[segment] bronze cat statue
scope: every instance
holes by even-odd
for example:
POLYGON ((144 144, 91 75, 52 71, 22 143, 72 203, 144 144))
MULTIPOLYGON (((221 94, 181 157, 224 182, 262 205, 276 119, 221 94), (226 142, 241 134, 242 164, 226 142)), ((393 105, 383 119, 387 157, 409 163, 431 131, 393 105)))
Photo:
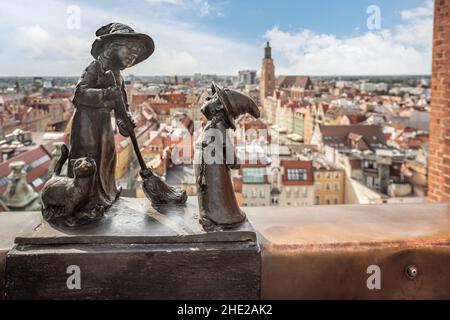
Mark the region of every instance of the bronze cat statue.
POLYGON ((54 173, 50 180, 43 187, 41 196, 42 202, 42 214, 45 221, 54 221, 60 219, 65 219, 66 224, 71 225, 70 221, 75 219, 75 214, 85 206, 89 199, 89 196, 97 168, 94 160, 88 157, 76 159, 73 166, 74 178, 60 176, 62 168, 69 156, 69 151, 66 145, 63 145, 61 150, 62 154, 56 164, 54 173))

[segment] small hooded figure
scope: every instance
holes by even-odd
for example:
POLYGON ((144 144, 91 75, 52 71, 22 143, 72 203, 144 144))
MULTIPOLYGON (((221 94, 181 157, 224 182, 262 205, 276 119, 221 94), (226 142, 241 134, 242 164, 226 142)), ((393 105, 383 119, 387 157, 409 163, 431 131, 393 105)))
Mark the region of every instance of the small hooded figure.
POLYGON ((225 88, 221 88, 212 82, 212 95, 207 97, 205 102, 201 109, 208 121, 196 143, 195 166, 195 172, 197 184, 200 215, 200 221, 206 230, 223 229, 229 229, 234 228, 246 221, 246 215, 239 207, 235 195, 231 177, 230 169, 236 169, 240 168, 234 147, 227 134, 228 129, 236 130, 235 119, 241 115, 248 113, 256 118, 260 118, 260 112, 255 102, 249 97, 239 92, 225 88))
MULTIPOLYGON (((111 122, 111 112, 122 98, 129 111, 124 84, 120 71, 133 66, 147 59, 154 51, 154 42, 148 35, 137 33, 127 25, 116 23, 112 23, 100 28, 96 33, 97 38, 92 46, 91 54, 94 59, 85 70, 76 87, 73 102, 76 110, 73 117, 71 132, 71 147, 68 170, 69 178, 74 176, 74 163, 78 158, 89 157, 94 159, 97 167, 88 202, 85 207, 84 214, 93 219, 100 217, 112 205, 119 195, 115 177, 116 159, 114 132, 111 122), (111 74, 115 75, 112 82, 111 74)), ((119 131, 123 136, 128 137, 127 133, 123 128, 123 120, 116 116, 116 121, 119 131)))

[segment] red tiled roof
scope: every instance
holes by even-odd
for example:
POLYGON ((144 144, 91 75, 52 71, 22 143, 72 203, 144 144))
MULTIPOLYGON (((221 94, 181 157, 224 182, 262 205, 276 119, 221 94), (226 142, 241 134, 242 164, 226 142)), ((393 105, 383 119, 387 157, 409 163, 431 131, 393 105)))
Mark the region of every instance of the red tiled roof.
POLYGON ((386 139, 383 133, 381 126, 375 125, 342 125, 334 126, 320 125, 320 129, 322 134, 322 138, 325 145, 341 145, 339 144, 347 145, 349 144, 348 135, 351 133, 357 134, 363 136, 364 141, 369 145, 378 144, 386 145, 386 139))
MULTIPOLYGON (((19 161, 23 161, 30 166, 27 172, 27 181, 31 184, 35 180, 42 177, 46 176, 48 168, 51 162, 51 153, 54 149, 53 142, 44 145, 40 145, 28 151, 22 153, 12 158, 7 161, 0 164, 0 177, 6 177, 10 174, 12 170, 9 166, 12 162, 19 161), (33 163, 37 161, 35 166, 33 163), (39 160, 43 161, 42 164, 39 160)), ((8 185, 2 185, 0 188, 0 194, 4 193, 8 185)), ((34 188, 38 191, 42 188, 44 184, 42 184, 34 188)))
POLYGON ((312 161, 290 160, 280 160, 280 166, 284 169, 284 173, 282 176, 282 181, 283 185, 291 186, 314 185, 312 166, 312 161), (288 180, 288 169, 306 169, 307 175, 307 179, 302 181, 298 180, 288 180))
POLYGON ((58 92, 54 91, 49 94, 49 97, 53 99, 54 98, 72 98, 73 94, 72 92, 58 92))
POLYGON ((264 168, 268 166, 268 164, 265 164, 263 163, 259 160, 256 161, 256 163, 253 161, 246 159, 241 163, 241 169, 244 168, 264 168))
POLYGON ((312 83, 310 77, 306 76, 280 76, 277 81, 278 86, 281 88, 299 87, 302 88, 306 89, 308 86, 312 86, 312 83))
POLYGON ((149 99, 148 95, 137 94, 133 94, 131 98, 132 101, 130 102, 132 106, 133 105, 137 105, 141 104, 145 102, 149 99))
POLYGON ((172 106, 172 104, 170 103, 151 103, 151 107, 155 112, 156 114, 161 115, 168 115, 170 114, 170 110, 172 106))
POLYGON ((350 124, 357 124, 362 122, 366 120, 366 116, 362 114, 349 114, 345 116, 347 116, 350 122, 350 124))
POLYGON ((169 93, 163 94, 164 99, 166 99, 169 103, 174 104, 185 104, 186 102, 186 95, 183 93, 175 91, 169 93))

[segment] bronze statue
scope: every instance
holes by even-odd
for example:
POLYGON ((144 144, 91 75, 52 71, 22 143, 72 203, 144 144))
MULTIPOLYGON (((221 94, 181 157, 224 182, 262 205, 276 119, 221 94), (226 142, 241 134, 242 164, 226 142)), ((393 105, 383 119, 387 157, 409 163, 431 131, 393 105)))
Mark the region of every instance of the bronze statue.
POLYGON ((224 89, 213 83, 212 88, 212 95, 207 98, 201 110, 208 121, 196 144, 196 151, 195 168, 197 183, 200 214, 201 222, 206 230, 230 229, 241 225, 246 219, 246 215, 239 207, 235 195, 230 173, 230 169, 239 169, 239 164, 234 147, 227 135, 227 129, 235 130, 235 119, 239 116, 247 113, 256 118, 260 118, 260 112, 255 102, 249 97, 239 92, 225 88, 224 89))
MULTIPOLYGON (((131 117, 123 80, 120 71, 138 64, 151 56, 155 49, 153 41, 148 35, 137 33, 127 25, 116 23, 111 23, 100 28, 96 33, 97 39, 93 42, 91 54, 95 60, 86 69, 76 87, 73 102, 76 110, 73 116, 71 134, 71 145, 68 169, 68 177, 77 180, 76 164, 82 159, 89 158, 96 168, 92 180, 88 196, 83 206, 65 206, 65 208, 74 208, 74 211, 55 214, 43 214, 48 220, 64 218, 68 224, 75 225, 95 221, 101 218, 119 196, 120 192, 116 185, 115 173, 116 163, 116 156, 114 132, 111 122, 111 112, 114 111, 117 126, 121 135, 125 137, 130 137, 141 167, 141 175, 144 181, 144 191, 154 205, 171 203, 182 204, 186 202, 186 192, 169 186, 151 171, 145 164, 140 153, 134 132, 135 125, 131 117)), ((47 191, 44 187, 43 198, 47 198, 51 188, 47 191)), ((50 210, 47 206, 43 212, 50 210)))

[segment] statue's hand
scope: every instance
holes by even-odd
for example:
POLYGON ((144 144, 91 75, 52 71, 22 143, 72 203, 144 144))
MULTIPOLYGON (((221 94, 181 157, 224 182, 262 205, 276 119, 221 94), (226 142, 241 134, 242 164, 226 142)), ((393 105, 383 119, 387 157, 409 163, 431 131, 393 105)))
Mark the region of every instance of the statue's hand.
POLYGON ((131 112, 127 112, 127 115, 129 120, 133 126, 135 128, 136 128, 136 124, 132 116, 131 112))

